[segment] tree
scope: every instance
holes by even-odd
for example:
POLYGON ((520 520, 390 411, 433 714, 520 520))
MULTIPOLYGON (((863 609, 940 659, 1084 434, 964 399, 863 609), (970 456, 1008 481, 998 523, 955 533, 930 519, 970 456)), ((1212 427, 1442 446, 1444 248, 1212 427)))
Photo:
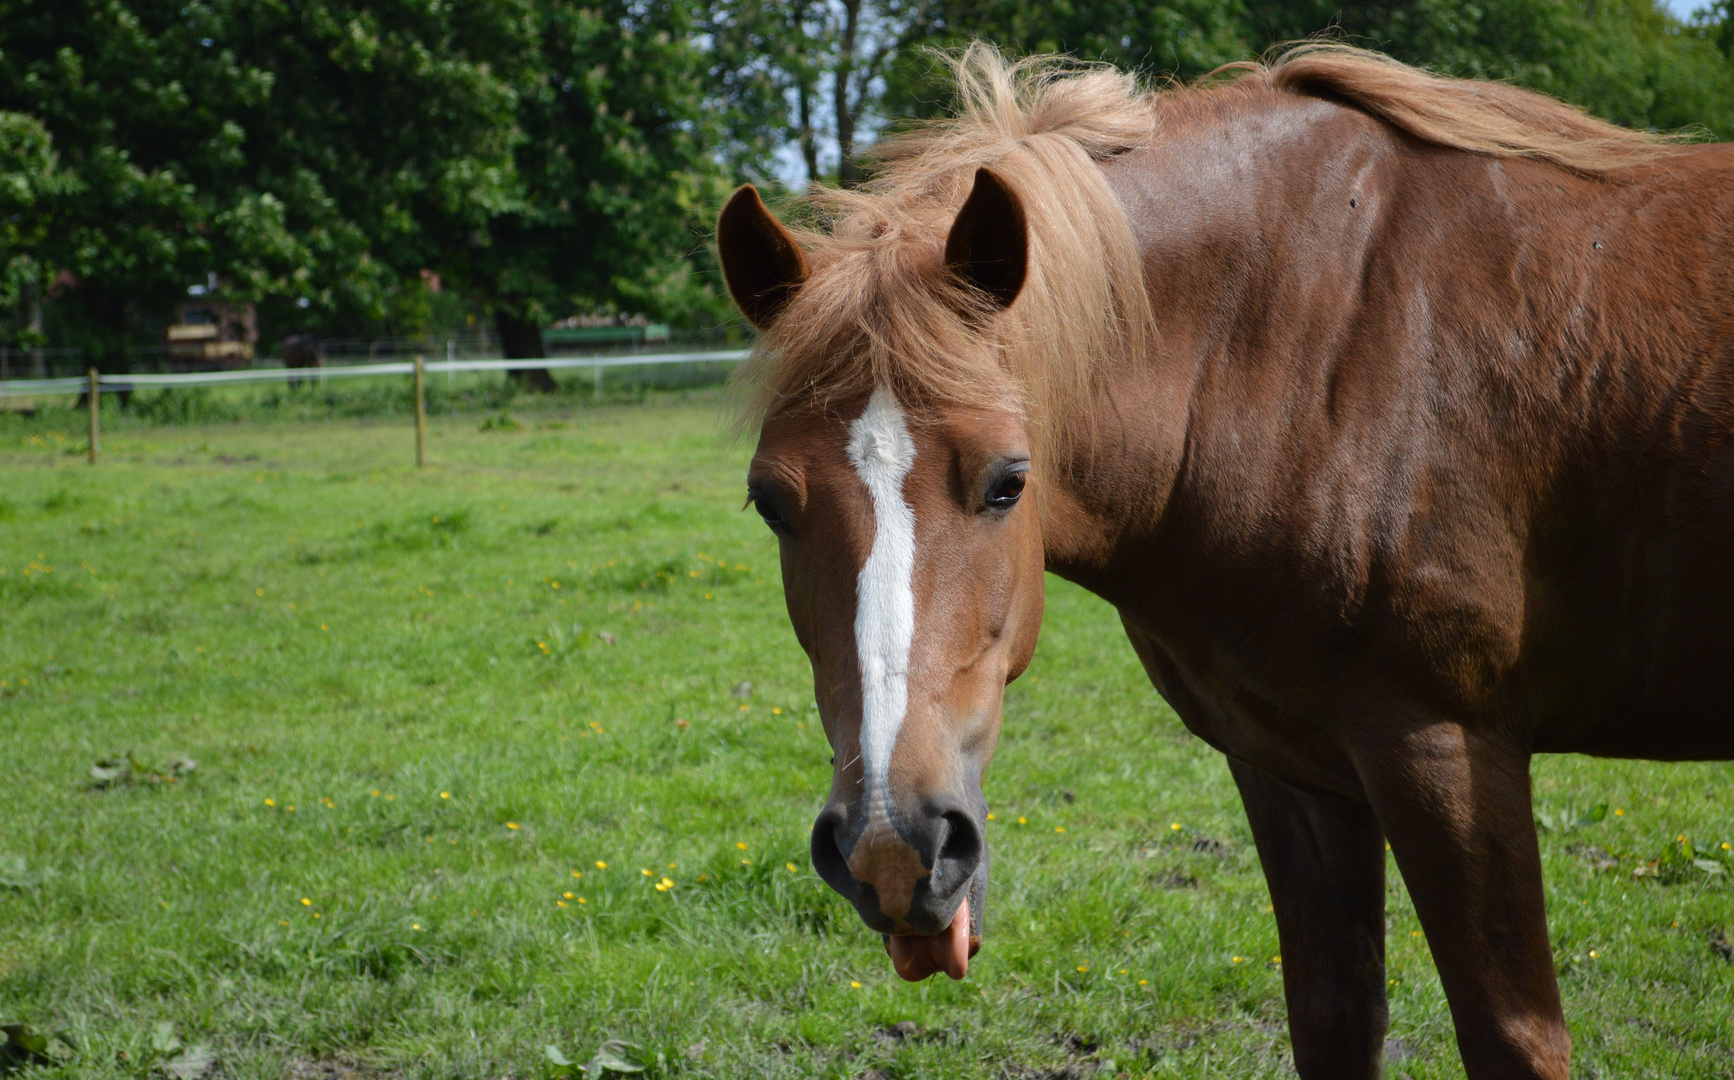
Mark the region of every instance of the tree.
MULTIPOLYGON (((444 237, 439 265, 447 280, 489 306, 508 358, 544 356, 541 326, 574 311, 636 311, 676 321, 719 317, 723 313, 704 243, 713 211, 726 194, 739 157, 753 158, 765 142, 731 139, 731 123, 742 111, 720 92, 731 77, 742 104, 770 91, 736 72, 730 58, 700 45, 705 12, 693 5, 665 0, 605 0, 588 7, 542 0, 528 12, 528 56, 519 71, 512 167, 518 186, 512 199, 493 206, 478 227, 457 216, 450 223, 463 231, 444 237)), ((541 372, 531 378, 546 387, 552 382, 541 372)))
POLYGON ((41 297, 50 280, 43 248, 67 208, 67 200, 79 191, 77 179, 60 168, 48 131, 33 117, 20 113, 0 112, 0 311, 20 311, 20 317, 4 336, 25 346, 41 346, 41 297))

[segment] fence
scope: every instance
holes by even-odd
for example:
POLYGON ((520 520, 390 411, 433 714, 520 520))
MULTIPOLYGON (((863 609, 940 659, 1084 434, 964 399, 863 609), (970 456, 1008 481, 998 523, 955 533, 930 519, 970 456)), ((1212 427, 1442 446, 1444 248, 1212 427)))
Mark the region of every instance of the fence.
POLYGON ((426 362, 419 356, 413 361, 308 368, 258 369, 160 374, 102 374, 92 369, 86 376, 0 381, 0 398, 87 393, 90 407, 90 462, 99 459, 100 394, 155 388, 235 385, 266 382, 319 381, 333 378, 395 376, 414 376, 418 465, 425 464, 425 373, 440 373, 591 368, 599 381, 606 368, 683 363, 734 363, 746 357, 746 350, 720 351, 500 360, 480 359, 426 362))

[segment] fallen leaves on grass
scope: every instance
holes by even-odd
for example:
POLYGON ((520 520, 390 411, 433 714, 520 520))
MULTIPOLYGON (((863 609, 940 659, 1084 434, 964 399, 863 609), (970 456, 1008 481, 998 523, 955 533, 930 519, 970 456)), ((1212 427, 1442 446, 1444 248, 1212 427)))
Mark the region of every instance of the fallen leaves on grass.
POLYGON ((73 1057, 76 1049, 64 1031, 46 1035, 20 1023, 0 1024, 0 1075, 6 1075, 30 1066, 53 1066, 73 1057))
POLYGON ((22 890, 33 889, 39 886, 55 872, 50 868, 42 867, 32 870, 28 867, 27 860, 22 856, 0 853, 0 888, 22 890))
POLYGON ((142 785, 173 783, 190 774, 197 768, 197 763, 184 756, 174 757, 159 768, 151 768, 130 751, 123 756, 114 756, 98 760, 91 767, 92 786, 98 790, 137 784, 142 785))
POLYGON ((554 1067, 555 1077, 571 1077, 581 1073, 593 1080, 610 1073, 630 1075, 643 1073, 649 1070, 653 1063, 660 1069, 665 1063, 662 1054, 657 1054, 653 1060, 636 1044, 620 1040, 606 1040, 586 1064, 579 1065, 566 1057, 557 1045, 547 1044, 544 1048, 544 1056, 554 1067))

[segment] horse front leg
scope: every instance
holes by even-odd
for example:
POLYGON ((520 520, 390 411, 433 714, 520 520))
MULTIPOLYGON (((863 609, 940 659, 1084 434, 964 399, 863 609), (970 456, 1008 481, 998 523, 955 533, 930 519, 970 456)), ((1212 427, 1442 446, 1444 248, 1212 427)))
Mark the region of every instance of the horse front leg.
POLYGON ((1299 788, 1231 758, 1230 767, 1241 794, 1270 891, 1282 950, 1282 971, 1297 1072, 1307 1080, 1377 1080, 1380 1075, 1387 1016, 1384 953, 1385 855, 1379 824, 1368 804, 1299 788))
POLYGON ((1464 725, 1440 722, 1369 740, 1353 750, 1359 772, 1412 897, 1448 999, 1466 1074, 1472 1080, 1563 1080, 1569 1076, 1570 1038, 1563 1016, 1546 921, 1541 865, 1531 806, 1527 752, 1464 725))

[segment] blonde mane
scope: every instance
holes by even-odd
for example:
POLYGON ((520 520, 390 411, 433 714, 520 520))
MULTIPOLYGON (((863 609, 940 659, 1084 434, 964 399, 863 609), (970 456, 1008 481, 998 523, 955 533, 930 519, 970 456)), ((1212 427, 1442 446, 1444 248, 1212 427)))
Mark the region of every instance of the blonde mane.
POLYGON ((1188 86, 1152 92, 1119 70, 1045 55, 1009 62, 991 45, 976 43, 949 59, 956 76, 957 114, 889 138, 876 149, 874 180, 860 190, 817 189, 798 202, 815 224, 792 230, 810 258, 811 274, 757 345, 738 377, 751 393, 748 423, 790 406, 822 409, 886 385, 918 415, 931 403, 1013 409, 1026 416, 1040 458, 1092 422, 1098 377, 1147 354, 1155 333, 1137 242, 1099 163, 1150 143, 1169 111, 1226 94, 1304 94, 1341 99, 1427 142, 1481 154, 1537 158, 1585 176, 1602 177, 1667 151, 1669 138, 1622 129, 1540 94, 1507 85, 1435 76, 1366 50, 1313 41, 1288 48, 1270 63, 1229 64, 1188 86), (979 167, 989 167, 1019 195, 1028 218, 1029 254, 1026 282, 1016 301, 1001 314, 963 286, 942 264, 946 236, 979 167))

